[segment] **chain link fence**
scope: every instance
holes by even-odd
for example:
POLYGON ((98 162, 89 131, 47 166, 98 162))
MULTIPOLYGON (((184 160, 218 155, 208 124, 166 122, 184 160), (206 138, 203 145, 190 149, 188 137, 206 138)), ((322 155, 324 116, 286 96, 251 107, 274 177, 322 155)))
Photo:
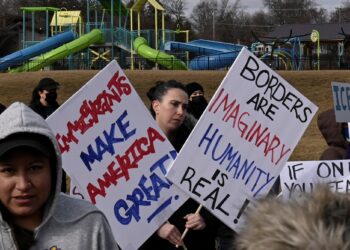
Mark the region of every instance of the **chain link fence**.
MULTIPOLYGON (((179 63, 185 64, 189 70, 194 69, 194 63, 201 65, 194 70, 224 70, 229 68, 232 64, 234 60, 225 58, 218 59, 207 57, 196 58, 188 61, 186 55, 177 55, 169 58, 142 58, 136 55, 133 59, 133 63, 134 69, 143 69, 141 70, 153 69, 170 70, 178 68, 175 66, 179 63)), ((319 65, 320 70, 343 70, 350 69, 350 58, 322 57, 319 59, 311 57, 306 57, 295 60, 275 57, 270 59, 269 57, 262 60, 270 67, 275 70, 292 70, 296 71, 301 70, 317 70, 319 65)), ((110 62, 96 57, 94 58, 70 58, 59 60, 50 61, 46 60, 44 70, 85 70, 94 69, 99 70, 106 66, 110 62)), ((43 62, 39 60, 28 61, 23 67, 24 64, 19 64, 10 68, 13 72, 32 71, 31 69, 37 69, 36 65, 41 65, 43 62)), ((131 56, 125 56, 124 58, 118 57, 116 59, 123 69, 131 69, 132 65, 131 56)))

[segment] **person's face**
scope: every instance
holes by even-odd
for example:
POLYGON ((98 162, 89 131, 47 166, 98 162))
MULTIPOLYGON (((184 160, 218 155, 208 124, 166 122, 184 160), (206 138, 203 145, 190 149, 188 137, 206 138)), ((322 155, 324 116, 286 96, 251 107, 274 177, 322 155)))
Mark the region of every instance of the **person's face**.
POLYGON ((168 135, 180 127, 184 120, 186 115, 188 103, 188 97, 186 92, 182 90, 177 88, 173 88, 168 90, 164 96, 163 96, 161 101, 153 101, 152 106, 156 114, 156 120, 158 124, 165 134, 168 135))
POLYGON ((13 219, 17 220, 23 218, 37 218, 42 215, 44 205, 48 199, 51 191, 51 176, 50 163, 48 158, 31 150, 19 149, 13 149, 0 158, 0 201, 5 208, 10 212, 13 219))
POLYGON ((193 92, 189 98, 190 101, 192 101, 192 98, 198 96, 203 96, 204 94, 202 90, 197 90, 193 92))
POLYGON ((57 90, 55 89, 51 89, 53 90, 45 90, 39 91, 40 101, 44 106, 48 106, 56 102, 57 96, 57 90))

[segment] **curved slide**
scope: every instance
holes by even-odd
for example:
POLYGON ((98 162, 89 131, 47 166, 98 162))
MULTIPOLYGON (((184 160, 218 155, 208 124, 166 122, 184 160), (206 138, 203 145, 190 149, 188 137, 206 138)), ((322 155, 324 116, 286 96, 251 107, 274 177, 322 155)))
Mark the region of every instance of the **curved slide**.
POLYGON ((5 70, 14 65, 20 64, 34 57, 49 51, 58 47, 75 39, 76 38, 75 34, 71 31, 67 31, 51 37, 41 42, 27 48, 17 51, 6 56, 0 59, 0 70, 5 70))
POLYGON ((225 52, 211 55, 207 55, 199 56, 196 57, 190 61, 189 68, 193 70, 213 70, 228 67, 230 67, 238 55, 240 51, 239 49, 239 51, 231 52, 225 52))
POLYGON ((90 45, 96 43, 103 43, 104 37, 103 32, 98 29, 94 29, 89 33, 84 35, 77 39, 73 41, 63 45, 53 50, 39 56, 34 60, 29 62, 24 65, 14 69, 9 72, 17 72, 34 71, 38 70, 59 60, 63 59, 67 56, 71 54, 75 53, 86 48, 90 45))
POLYGON ((186 70, 187 68, 184 62, 176 58, 175 56, 167 54, 158 50, 156 50, 148 46, 146 39, 142 37, 139 37, 134 40, 133 45, 136 52, 138 54, 142 57, 146 59, 159 64, 162 65, 168 69, 179 70, 186 70))
POLYGON ((213 70, 217 69, 231 66, 235 59, 238 55, 241 50, 244 46, 230 43, 219 42, 215 41, 201 39, 199 40, 195 40, 188 43, 174 42, 169 42, 165 44, 165 50, 171 51, 175 50, 186 51, 199 55, 190 61, 189 68, 193 70, 213 70))

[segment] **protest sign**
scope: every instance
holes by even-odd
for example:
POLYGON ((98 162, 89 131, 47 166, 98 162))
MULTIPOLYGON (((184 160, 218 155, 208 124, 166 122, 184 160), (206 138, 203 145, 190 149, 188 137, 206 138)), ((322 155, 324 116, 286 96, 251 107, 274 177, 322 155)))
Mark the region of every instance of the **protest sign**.
POLYGON ((167 220, 170 216, 188 197, 184 192, 173 185, 165 178, 167 169, 176 157, 176 152, 154 120, 133 87, 116 61, 112 61, 66 102, 53 114, 47 120, 56 135, 62 154, 64 169, 74 180, 83 193, 94 204, 105 213, 112 228, 115 238, 122 249, 137 249, 161 224, 167 220))
POLYGON ((332 82, 332 86, 333 100, 334 107, 336 119, 337 122, 350 122, 350 84, 346 83, 332 82))
POLYGON ((303 161, 287 162, 280 175, 283 198, 288 199, 294 195, 303 192, 312 192, 316 185, 321 183, 326 184, 334 191, 349 193, 350 189, 350 160, 329 160, 327 161, 303 161))
POLYGON ((211 100, 205 112, 201 117, 171 168, 167 176, 172 182, 180 187, 193 198, 206 207, 228 226, 235 230, 239 230, 240 226, 244 221, 243 213, 249 203, 259 197, 266 195, 273 184, 304 131, 317 111, 317 107, 272 70, 246 49, 244 48, 236 59, 211 100))

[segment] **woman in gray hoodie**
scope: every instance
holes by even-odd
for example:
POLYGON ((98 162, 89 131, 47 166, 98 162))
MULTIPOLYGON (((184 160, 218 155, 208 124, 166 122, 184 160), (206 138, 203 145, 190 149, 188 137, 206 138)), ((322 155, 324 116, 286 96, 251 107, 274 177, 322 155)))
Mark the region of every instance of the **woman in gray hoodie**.
POLYGON ((61 165, 61 155, 54 135, 43 118, 22 103, 17 102, 8 107, 0 116, 0 249, 20 249, 97 249, 118 249, 109 225, 104 215, 90 203, 69 197, 60 192, 62 170, 61 165))

